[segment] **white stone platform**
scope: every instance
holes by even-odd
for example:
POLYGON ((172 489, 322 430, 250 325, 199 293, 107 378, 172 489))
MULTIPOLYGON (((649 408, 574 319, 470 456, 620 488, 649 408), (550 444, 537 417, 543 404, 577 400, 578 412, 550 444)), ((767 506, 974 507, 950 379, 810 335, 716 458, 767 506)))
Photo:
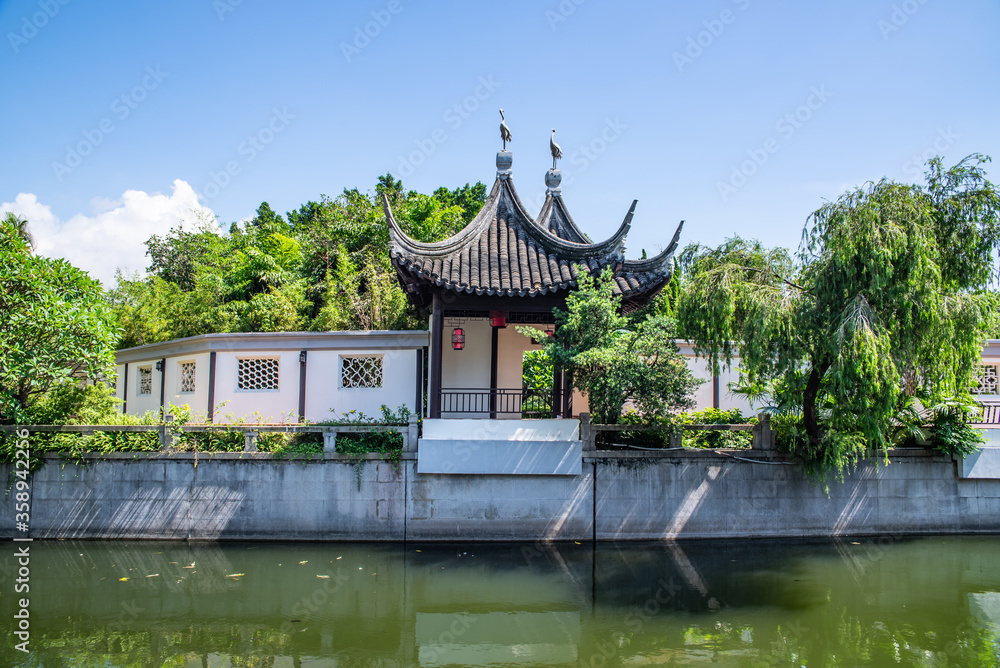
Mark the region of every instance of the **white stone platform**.
POLYGON ((573 476, 580 475, 582 468, 582 442, 579 435, 579 419, 517 420, 428 419, 423 422, 423 437, 419 439, 417 473, 426 474, 568 475, 573 476))

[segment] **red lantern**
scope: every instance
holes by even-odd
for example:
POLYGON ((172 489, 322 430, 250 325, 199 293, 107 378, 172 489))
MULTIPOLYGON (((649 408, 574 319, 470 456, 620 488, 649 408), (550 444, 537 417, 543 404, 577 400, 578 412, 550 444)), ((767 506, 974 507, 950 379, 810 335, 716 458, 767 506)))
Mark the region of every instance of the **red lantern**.
POLYGON ((451 339, 452 341, 452 345, 454 350, 463 350, 465 343, 465 331, 461 328, 454 328, 451 339))
POLYGON ((553 337, 555 336, 555 332, 553 328, 549 327, 547 327, 544 331, 545 334, 549 337, 553 337))
POLYGON ((506 328, 507 324, 507 319, 508 313, 505 311, 491 311, 490 316, 491 322, 491 326, 495 328, 506 328))

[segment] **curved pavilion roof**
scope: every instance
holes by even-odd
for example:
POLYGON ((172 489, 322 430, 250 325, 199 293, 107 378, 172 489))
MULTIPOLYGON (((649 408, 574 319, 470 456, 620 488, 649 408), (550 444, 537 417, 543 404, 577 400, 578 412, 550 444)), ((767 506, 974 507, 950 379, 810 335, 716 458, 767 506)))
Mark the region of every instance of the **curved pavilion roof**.
POLYGON ((414 240, 404 233, 394 217, 387 199, 382 195, 390 238, 390 255, 405 291, 417 305, 427 304, 434 289, 470 294, 504 297, 531 297, 568 291, 576 286, 580 267, 593 274, 611 266, 616 280, 615 293, 622 296, 625 309, 630 310, 646 303, 669 281, 672 269, 671 258, 677 246, 682 224, 677 229, 668 247, 656 257, 637 261, 624 259, 625 242, 637 202, 633 202, 618 230, 608 240, 592 243, 576 225, 566 208, 558 188, 550 188, 537 221, 526 212, 510 177, 510 153, 498 153, 498 176, 482 208, 464 229, 448 239, 430 243, 414 240))

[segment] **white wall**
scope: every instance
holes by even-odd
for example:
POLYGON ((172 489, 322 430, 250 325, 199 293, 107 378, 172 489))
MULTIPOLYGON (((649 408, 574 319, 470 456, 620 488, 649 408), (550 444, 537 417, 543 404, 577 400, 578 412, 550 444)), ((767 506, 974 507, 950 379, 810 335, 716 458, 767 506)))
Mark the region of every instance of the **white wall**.
POLYGON ((333 419, 353 409, 370 416, 380 416, 380 406, 385 405, 394 410, 404 405, 415 414, 417 373, 416 368, 417 351, 412 349, 384 350, 345 349, 329 351, 309 351, 307 360, 305 416, 307 420, 315 422, 333 419), (350 355, 381 355, 383 359, 383 388, 345 388, 341 386, 341 357, 350 355))
MULTIPOLYGON (((508 325, 508 327, 499 331, 498 342, 498 388, 521 389, 523 381, 523 356, 525 351, 532 350, 540 350, 542 346, 535 343, 528 337, 522 334, 517 330, 515 325, 508 325)), ((544 331, 545 327, 540 325, 526 325, 540 331, 544 331)))
MULTIPOLYGON (((709 363, 705 358, 695 358, 693 347, 689 344, 679 342, 678 347, 688 366, 695 378, 705 380, 695 391, 695 410, 699 410, 713 407, 714 396, 713 377, 709 363)), ((719 377, 720 391, 720 408, 724 410, 739 409, 745 417, 754 415, 758 412, 744 396, 734 394, 730 391, 728 385, 739 382, 739 358, 735 357, 731 368, 723 370, 719 377)))
POLYGON ((190 406, 193 422, 205 422, 209 412, 208 401, 209 373, 210 357, 208 353, 202 353, 167 357, 165 371, 165 406, 169 409, 170 405, 182 406, 186 405, 190 406), (195 392, 181 392, 181 363, 192 362, 196 363, 195 372, 195 392))
POLYGON ((259 351, 217 352, 215 400, 216 405, 227 402, 218 412, 215 423, 230 423, 242 418, 252 422, 258 420, 265 423, 293 423, 298 421, 299 365, 299 351, 280 350, 276 351, 263 350, 259 351), (279 358, 278 390, 237 390, 238 359, 251 357, 279 358))
POLYGON ((491 326, 487 319, 465 320, 460 326, 465 332, 465 348, 459 352, 452 348, 451 338, 454 326, 446 317, 442 340, 442 388, 459 388, 482 389, 489 388, 491 375, 491 326))
MULTIPOLYGON (((192 422, 203 422, 208 412, 209 353, 166 356, 164 392, 164 406, 169 409, 170 404, 180 406, 189 405, 193 414, 192 422), (196 362, 195 392, 180 393, 180 366, 181 362, 196 362)), ((131 415, 141 415, 149 411, 160 412, 160 373, 156 369, 156 363, 162 358, 156 358, 143 361, 128 363, 128 387, 124 387, 125 364, 116 364, 116 397, 127 400, 126 412, 131 415), (138 395, 139 367, 148 366, 152 368, 152 393, 148 395, 138 395)))
MULTIPOLYGON (((156 370, 156 364, 161 358, 154 358, 130 363, 128 367, 128 374, 127 385, 124 389, 127 405, 126 409, 128 414, 135 415, 141 415, 147 412, 160 413, 160 393, 161 373, 156 370), (143 367, 150 367, 152 374, 151 393, 147 395, 139 395, 139 370, 143 367)), ((119 385, 116 394, 121 397, 124 369, 122 365, 118 381, 119 385)))

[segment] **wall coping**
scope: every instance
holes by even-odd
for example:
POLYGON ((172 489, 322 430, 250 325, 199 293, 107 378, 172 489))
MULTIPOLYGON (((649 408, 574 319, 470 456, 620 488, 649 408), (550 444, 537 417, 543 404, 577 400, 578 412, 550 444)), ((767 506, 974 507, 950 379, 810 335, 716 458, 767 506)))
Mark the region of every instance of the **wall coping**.
MULTIPOLYGON (((256 460, 280 462, 339 461, 349 462, 358 461, 384 461, 391 462, 384 453, 365 453, 360 455, 354 454, 329 452, 302 454, 275 455, 269 452, 173 452, 149 451, 71 454, 60 451, 46 451, 41 457, 46 460, 59 461, 72 461, 78 458, 90 461, 192 461, 219 460, 256 460)), ((399 460, 416 460, 416 453, 403 451, 399 460)))
POLYGON ((421 348, 429 345, 429 332, 425 330, 403 331, 372 331, 295 332, 205 334, 118 350, 115 355, 116 364, 144 361, 154 358, 176 355, 185 355, 209 352, 238 352, 268 350, 277 351, 360 349, 410 349, 421 348))
MULTIPOLYGON (((84 453, 75 456, 59 451, 47 451, 42 455, 45 460, 70 460, 77 457, 87 460, 143 460, 166 461, 224 460, 295 461, 299 462, 320 461, 389 461, 384 453, 366 453, 360 456, 343 453, 325 453, 278 455, 268 452, 183 452, 141 451, 130 452, 84 453)), ((777 452, 764 452, 747 449, 687 449, 681 450, 647 451, 596 451, 583 457, 583 463, 593 463, 599 460, 670 460, 705 461, 709 460, 730 461, 737 457, 736 461, 751 460, 766 462, 798 464, 789 454, 777 452)), ((953 460, 950 456, 930 448, 904 448, 889 451, 890 462, 907 459, 921 459, 944 462, 953 460)), ((404 451, 399 460, 408 461, 417 460, 417 453, 404 451)), ((876 457, 865 461, 875 463, 881 463, 881 458, 876 457)))

